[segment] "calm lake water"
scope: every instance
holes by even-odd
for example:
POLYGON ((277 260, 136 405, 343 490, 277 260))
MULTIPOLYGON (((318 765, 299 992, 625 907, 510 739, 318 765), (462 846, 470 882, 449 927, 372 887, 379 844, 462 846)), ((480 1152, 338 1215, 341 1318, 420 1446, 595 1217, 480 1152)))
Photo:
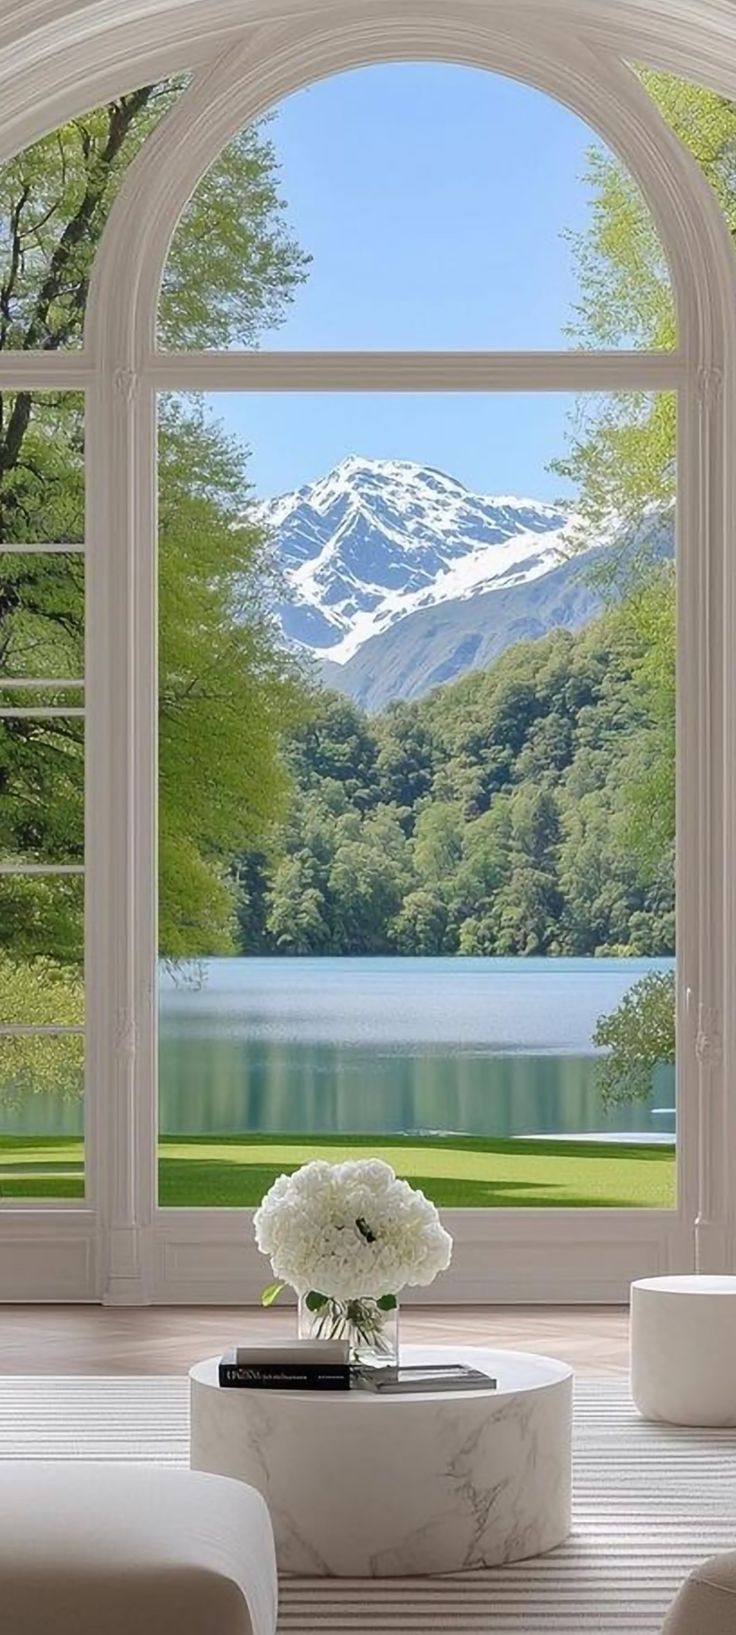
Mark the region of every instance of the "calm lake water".
MULTIPOLYGON (((669 968, 671 961, 599 959, 363 958, 212 959, 201 963, 202 986, 178 983, 162 972, 160 991, 161 1129, 166 1133, 456 1132, 496 1137, 598 1133, 671 1138, 674 1130, 674 1074, 671 1068, 658 1069, 650 1100, 604 1111, 597 1086, 592 1034, 598 1017, 614 1008, 631 984, 647 970, 669 968)), ((20 1133, 74 1133, 81 1128, 81 1106, 36 1095, 15 1112, 3 1111, 0 1129, 20 1133)))
POLYGON ((672 1135, 674 1128, 674 1072, 659 1068, 650 1101, 604 1111, 598 1090, 592 1036, 597 1017, 613 1009, 633 982, 648 969, 669 967, 670 961, 590 959, 372 958, 248 958, 205 961, 202 986, 197 992, 162 977, 160 1043, 161 1125, 167 1133, 292 1132, 458 1132, 498 1137, 582 1133, 672 1135))

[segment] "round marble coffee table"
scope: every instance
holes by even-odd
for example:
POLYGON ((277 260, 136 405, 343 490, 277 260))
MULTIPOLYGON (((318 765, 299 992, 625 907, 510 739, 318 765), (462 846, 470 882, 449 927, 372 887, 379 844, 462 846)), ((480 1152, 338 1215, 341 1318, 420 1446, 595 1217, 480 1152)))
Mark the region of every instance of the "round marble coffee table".
POLYGON ((468 1393, 439 1392, 385 1397, 364 1391, 305 1393, 219 1388, 216 1357, 191 1368, 191 1468, 236 1477, 261 1491, 271 1513, 280 1570, 302 1575, 379 1576, 443 1573, 510 1562, 546 1552, 561 1543, 570 1531, 572 1370, 557 1360, 518 1352, 407 1347, 401 1350, 404 1363, 463 1361, 478 1366, 498 1380, 498 1388, 468 1393))

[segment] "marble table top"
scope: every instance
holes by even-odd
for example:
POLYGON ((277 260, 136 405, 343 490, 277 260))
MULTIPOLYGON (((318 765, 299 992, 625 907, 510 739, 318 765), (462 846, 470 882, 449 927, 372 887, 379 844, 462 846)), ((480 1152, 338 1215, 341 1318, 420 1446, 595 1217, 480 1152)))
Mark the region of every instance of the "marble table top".
MULTIPOLYGON (((462 1363, 486 1372, 497 1384, 476 1390, 459 1392, 454 1390, 407 1392, 386 1395, 362 1390, 346 1392, 277 1390, 270 1392, 259 1389, 258 1396, 287 1397, 290 1404, 302 1401, 314 1409, 327 1402, 333 1412, 336 1405, 374 1411, 377 1404, 445 1401, 457 1404, 459 1398, 490 1397, 494 1402, 507 1397, 536 1391, 572 1378, 573 1371, 566 1363, 546 1356, 507 1350, 494 1350, 477 1347, 429 1347, 409 1345, 401 1347, 400 1361, 403 1365, 450 1364, 462 1363)), ((190 1371, 190 1377, 199 1385, 220 1389, 218 1377, 219 1357, 215 1356, 195 1364, 190 1371)), ((232 1388, 225 1388, 229 1397, 234 1394, 232 1388)))

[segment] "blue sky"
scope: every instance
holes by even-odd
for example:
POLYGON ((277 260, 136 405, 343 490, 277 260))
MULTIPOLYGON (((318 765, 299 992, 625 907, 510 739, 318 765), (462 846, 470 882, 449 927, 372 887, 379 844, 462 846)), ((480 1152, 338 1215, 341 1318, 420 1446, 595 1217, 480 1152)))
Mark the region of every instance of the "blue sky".
MULTIPOLYGON (((569 246, 560 235, 585 225, 589 198, 582 179, 591 133, 571 112, 529 88, 479 70, 436 64, 391 64, 335 76, 293 96, 281 105, 271 126, 292 232, 313 258, 307 284, 298 291, 286 323, 261 343, 282 348, 543 348, 567 345, 563 330, 577 289, 569 246)), ((251 472, 258 494, 271 495, 320 476, 347 453, 415 459, 443 467, 480 490, 553 497, 562 492, 560 480, 544 468, 562 448, 567 398, 551 396, 314 394, 264 394, 257 399, 220 393, 211 400, 219 416, 252 447, 251 472)))

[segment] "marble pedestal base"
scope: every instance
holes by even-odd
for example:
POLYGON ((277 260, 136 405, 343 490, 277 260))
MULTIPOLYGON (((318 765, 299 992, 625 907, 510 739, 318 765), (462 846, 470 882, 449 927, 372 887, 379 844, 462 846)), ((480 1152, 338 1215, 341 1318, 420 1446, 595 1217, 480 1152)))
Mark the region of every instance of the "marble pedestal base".
POLYGON ((367 1393, 287 1393, 218 1388, 216 1358, 191 1369, 191 1467, 236 1477, 260 1490, 270 1510, 280 1570, 303 1575, 382 1576, 442 1573, 509 1562, 548 1551, 564 1540, 570 1530, 572 1372, 564 1363, 523 1353, 403 1347, 404 1362, 463 1360, 481 1367, 499 1380, 498 1389, 473 1393, 382 1397, 367 1393))

